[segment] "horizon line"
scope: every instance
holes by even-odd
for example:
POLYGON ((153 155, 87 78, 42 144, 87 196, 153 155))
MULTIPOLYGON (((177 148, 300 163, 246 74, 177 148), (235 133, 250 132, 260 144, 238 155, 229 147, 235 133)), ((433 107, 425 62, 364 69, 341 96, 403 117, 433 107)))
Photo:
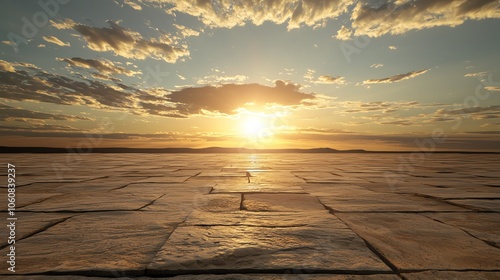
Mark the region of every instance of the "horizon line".
POLYGON ((427 154, 438 153, 451 153, 474 154, 500 154, 500 151, 481 151, 459 150, 376 150, 353 149, 339 150, 328 147, 306 148, 265 148, 223 147, 208 147, 200 148, 178 147, 152 148, 109 147, 84 148, 68 147, 64 148, 60 147, 20 147, 0 146, 0 154, 11 153, 240 153, 244 154, 253 153, 423 153, 427 154))

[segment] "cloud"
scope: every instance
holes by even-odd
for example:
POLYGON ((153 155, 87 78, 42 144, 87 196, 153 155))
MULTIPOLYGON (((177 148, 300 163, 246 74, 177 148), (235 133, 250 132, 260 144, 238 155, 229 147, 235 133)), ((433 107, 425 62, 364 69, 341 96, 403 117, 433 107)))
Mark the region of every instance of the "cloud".
POLYGON ((153 38, 148 40, 142 37, 140 33, 122 27, 113 21, 108 21, 109 28, 102 28, 92 27, 77 23, 67 19, 62 22, 51 22, 53 26, 59 29, 65 29, 72 28, 78 32, 85 40, 89 49, 100 52, 112 51, 115 54, 123 57, 143 60, 149 58, 159 60, 163 60, 170 63, 174 63, 182 57, 189 56, 189 52, 186 48, 174 46, 172 41, 168 36, 164 35, 157 39, 153 38))
POLYGON ((76 116, 60 114, 55 114, 39 112, 29 110, 20 108, 13 107, 2 103, 0 103, 0 121, 10 121, 14 120, 19 121, 26 121, 27 119, 50 120, 92 120, 89 118, 80 116, 76 116))
POLYGON ((312 83, 317 84, 336 84, 341 85, 346 84, 345 78, 340 76, 334 77, 335 76, 325 75, 320 75, 320 76, 316 78, 314 74, 316 73, 316 71, 309 68, 304 76, 305 79, 312 83))
POLYGON ((373 64, 369 67, 374 68, 379 68, 385 66, 383 64, 379 63, 375 64, 373 64))
POLYGON ((398 82, 404 80, 410 79, 423 74, 429 71, 431 69, 424 69, 426 70, 421 70, 409 72, 405 74, 400 74, 385 78, 377 79, 372 79, 363 81, 363 84, 372 84, 391 83, 398 82))
POLYGON ((335 37, 336 39, 344 41, 349 40, 351 39, 352 31, 352 30, 348 28, 343 25, 342 26, 340 30, 339 29, 335 37))
POLYGON ((40 44, 36 47, 41 48, 43 48, 47 46, 44 44, 40 44))
POLYGON ((125 0, 124 3, 125 4, 129 6, 135 10, 140 10, 138 11, 142 10, 142 6, 137 3, 130 0, 125 0))
POLYGON ((500 91, 500 86, 485 86, 485 89, 489 91, 500 91))
POLYGON ((394 46, 392 45, 387 47, 391 50, 396 50, 397 48, 397 46, 394 46))
POLYGON ((207 84, 230 83, 241 83, 248 79, 248 77, 244 75, 225 76, 213 75, 209 75, 211 76, 206 76, 202 78, 197 81, 197 84, 207 84))
POLYGON ((24 69, 11 72, 1 71, 2 81, 0 88, 0 95, 3 98, 21 101, 26 100, 43 102, 66 105, 84 105, 101 108, 132 108, 134 101, 134 96, 132 92, 121 91, 100 82, 92 80, 76 80, 63 76, 42 71, 26 65, 24 69))
POLYGON ((70 43, 68 42, 65 43, 61 41, 61 40, 54 36, 43 36, 42 38, 47 42, 55 44, 59 46, 70 46, 70 43))
POLYGON ((173 24, 180 32, 183 38, 189 37, 192 36, 199 36, 200 32, 197 31, 189 28, 185 26, 177 24, 173 24))
POLYGON ((397 0, 375 1, 362 0, 364 1, 358 1, 351 14, 352 26, 355 30, 355 36, 366 35, 373 37, 377 37, 387 34, 402 34, 412 30, 418 30, 440 26, 449 26, 454 27, 462 24, 467 20, 479 20, 489 18, 500 18, 500 3, 496 0, 442 0, 438 1, 430 0, 397 0))
POLYGON ((15 69, 11 63, 0 59, 0 70, 10 72, 15 72, 15 69))
POLYGON ((481 106, 469 107, 454 109, 449 110, 443 109, 436 111, 436 115, 440 117, 453 117, 453 119, 470 117, 475 120, 491 119, 495 119, 500 118, 500 105, 492 105, 490 106, 481 106))
POLYGON ((72 58, 56 58, 56 60, 65 62, 72 66, 80 67, 88 69, 92 68, 96 70, 102 74, 120 74, 128 76, 134 76, 138 74, 143 74, 139 71, 130 70, 120 66, 117 66, 114 62, 107 60, 103 60, 85 59, 77 57, 72 58))
POLYGON ((361 113, 374 112, 391 113, 400 110, 405 110, 424 107, 435 106, 439 106, 442 104, 423 104, 415 101, 399 102, 376 101, 374 102, 348 101, 344 102, 341 102, 336 105, 341 108, 342 108, 342 112, 353 113, 361 113))
POLYGON ((463 76, 465 77, 483 77, 487 75, 489 73, 487 72, 477 72, 473 73, 468 73, 463 76))
POLYGON ((298 28, 302 25, 311 26, 323 26, 324 21, 335 18, 346 11, 351 1, 349 0, 322 0, 318 1, 302 0, 278 0, 272 1, 266 0, 244 1, 216 0, 212 1, 200 0, 145 0, 141 2, 156 6, 159 2, 168 6, 167 13, 181 13, 190 15, 196 17, 209 27, 218 27, 231 28, 237 26, 242 26, 250 22, 256 25, 260 25, 268 20, 277 24, 287 23, 288 29, 298 28))
MULTIPOLYGON (((111 85, 95 80, 86 79, 80 76, 78 80, 67 77, 42 71, 35 68, 30 68, 25 65, 26 69, 11 71, 1 70, 2 82, 0 86, 0 94, 2 98, 20 101, 34 101, 65 105, 83 105, 91 107, 122 111, 126 110, 131 113, 144 115, 148 114, 176 118, 184 118, 194 115, 205 114, 203 115, 237 114, 239 108, 244 108, 261 111, 273 106, 294 108, 319 106, 328 101, 326 96, 300 92, 300 86, 278 80, 274 87, 257 84, 222 84, 218 86, 190 87, 171 92, 162 88, 139 89, 135 87, 122 84, 115 80, 116 85, 111 85)), ((100 73, 92 73, 96 76, 100 73)))
POLYGON ((345 84, 346 82, 344 77, 340 77, 340 76, 335 77, 327 75, 322 75, 318 77, 318 79, 313 83, 322 84, 345 84))
POLYGON ((268 105, 291 106, 291 107, 304 106, 304 101, 313 101, 316 95, 300 92, 299 86, 292 84, 288 84, 282 81, 278 80, 273 87, 256 84, 225 84, 218 87, 208 86, 197 88, 185 88, 167 95, 167 100, 176 105, 173 111, 181 115, 205 114, 204 112, 218 113, 230 115, 237 113, 237 109, 248 107, 261 109, 268 105))

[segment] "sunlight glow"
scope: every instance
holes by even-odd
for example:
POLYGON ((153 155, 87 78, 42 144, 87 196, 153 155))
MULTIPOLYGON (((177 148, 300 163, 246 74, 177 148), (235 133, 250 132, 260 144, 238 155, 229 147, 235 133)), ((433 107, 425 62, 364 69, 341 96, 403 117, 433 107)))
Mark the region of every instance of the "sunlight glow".
POLYGON ((250 138, 256 138, 260 137, 263 133, 266 133, 269 129, 268 125, 263 117, 258 115, 249 115, 242 121, 241 126, 242 133, 245 137, 250 138))

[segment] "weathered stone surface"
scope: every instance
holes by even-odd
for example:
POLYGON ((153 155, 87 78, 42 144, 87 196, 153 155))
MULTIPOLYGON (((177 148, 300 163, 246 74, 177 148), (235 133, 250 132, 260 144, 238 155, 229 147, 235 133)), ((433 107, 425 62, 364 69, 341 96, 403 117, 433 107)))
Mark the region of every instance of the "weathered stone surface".
POLYGON ((320 227, 325 226, 341 229, 347 229, 347 226, 341 221, 330 214, 325 209, 323 212, 319 211, 314 212, 314 215, 304 212, 261 212, 239 211, 223 213, 211 213, 195 210, 188 216, 183 225, 190 226, 238 226, 261 227, 291 227, 314 226, 320 227))
POLYGON ((406 270, 431 269, 459 270, 466 269, 490 270, 500 267, 500 249, 488 245, 482 241, 471 236, 458 228, 438 222, 418 214, 386 213, 337 213, 338 217, 347 223, 347 225, 369 243, 399 269, 406 270))
POLYGON ((305 226, 299 227, 259 227, 237 226, 181 226, 177 228, 160 250, 152 262, 148 266, 148 272, 154 274, 173 273, 186 270, 198 272, 216 270, 283 270, 296 268, 318 270, 389 271, 388 267, 369 250, 361 239, 349 229, 336 228, 326 225, 322 227, 305 226))
POLYGON ((426 198, 409 195, 401 195, 389 193, 378 193, 374 192, 368 193, 362 194, 350 194, 346 193, 341 196, 320 196, 318 197, 321 202, 335 211, 342 212, 366 212, 377 211, 384 212, 410 211, 414 212, 425 211, 468 211, 466 209, 426 198))
POLYGON ((437 187, 421 186, 417 188, 399 188, 394 192, 403 193, 413 193, 418 194, 445 199, 475 198, 500 198, 500 189, 496 190, 495 188, 485 187, 479 187, 471 188, 467 190, 447 187, 437 187))
POLYGON ((250 193, 254 192, 259 193, 263 192, 274 193, 306 193, 300 186, 295 185, 261 184, 249 183, 243 182, 245 183, 233 184, 217 184, 212 191, 212 193, 229 193, 233 192, 242 193, 250 193))
POLYGON ((270 274, 261 274, 257 275, 241 274, 215 275, 185 275, 173 277, 172 279, 179 280, 186 280, 190 279, 203 280, 296 280, 300 279, 321 280, 364 280, 362 279, 371 280, 399 280, 400 278, 395 275, 385 275, 381 274, 375 275, 354 275, 316 274, 307 274, 307 271, 291 270, 282 274, 278 274, 274 275, 270 274))
POLYGON ((251 211, 314 211, 319 210, 321 211, 326 210, 316 197, 306 194, 244 194, 243 209, 251 211))
POLYGON ((317 270, 321 267, 326 270, 344 270, 387 271, 387 267, 365 246, 364 242, 360 239, 340 221, 326 212, 317 212, 313 217, 303 212, 252 212, 208 213, 200 211, 194 211, 186 220, 170 237, 147 269, 155 274, 180 271, 188 268, 197 271, 220 269, 232 270, 239 269, 255 269, 259 270, 274 269, 290 269, 299 267, 305 269, 317 270))
POLYGON ((197 200, 195 206, 197 210, 212 212, 223 212, 236 211, 240 210, 241 198, 241 194, 206 194, 208 195, 197 196, 197 200))
POLYGON ((500 199, 461 199, 459 200, 449 200, 451 203, 469 208, 476 210, 485 211, 493 211, 500 212, 500 199))
MULTIPOLYGON (((62 194, 60 193, 30 193, 27 191, 23 190, 21 191, 16 191, 16 206, 17 208, 21 208, 31 204, 41 202, 51 197, 56 196, 62 194)), ((7 209, 7 205, 8 203, 7 198, 0 203, 0 209, 7 209)), ((23 188, 19 188, 17 189, 21 189, 23 188)))
MULTIPOLYGON (((301 274, 302 272, 298 270, 287 272, 281 274, 229 274, 217 275, 213 274, 191 275, 181 275, 167 278, 161 277, 150 278, 145 276, 141 277, 120 277, 119 279, 125 280, 126 279, 148 279, 167 280, 171 279, 178 280, 260 280, 295 280, 299 279, 322 280, 365 280, 363 279, 372 280, 396 280, 401 279, 394 275, 377 274, 375 275, 346 275, 324 274, 301 274)), ((46 275, 39 275, 35 276, 6 276, 1 279, 8 280, 48 280, 57 279, 66 280, 64 279, 73 280, 108 280, 111 278, 97 277, 75 276, 66 275, 64 276, 46 275)), ((307 271, 303 271, 303 273, 307 273, 307 271)), ((117 274, 118 277, 121 274, 117 274)))
POLYGON ((500 247, 500 216, 495 213, 427 213, 422 215, 424 215, 431 218, 452 226, 459 228, 480 239, 500 247))
POLYGON ((158 195, 148 194, 139 195, 128 193, 116 193, 110 192, 104 193, 84 192, 82 193, 71 193, 53 196, 48 199, 41 202, 28 205, 18 209, 24 211, 48 211, 52 212, 57 211, 74 211, 72 212, 84 211, 135 210, 139 209, 152 202, 159 197, 158 195))
POLYGON ((202 209, 206 211, 226 211, 239 210, 241 198, 241 194, 208 194, 211 188, 202 187, 202 188, 186 190, 185 188, 181 189, 175 188, 169 189, 167 193, 158 199, 152 204, 140 210, 149 211, 157 211, 174 212, 179 211, 188 213, 195 209, 202 209))
MULTIPOLYGON (((400 269, 407 270, 402 275, 408 279, 499 279, 499 174, 500 158, 496 155, 428 154, 424 161, 412 164, 410 169, 400 169, 402 163, 408 164, 409 154, 357 154, 160 154, 67 154, 9 154, 7 158, 18 166, 16 243, 17 247, 17 277, 7 271, 5 259, 0 262, 0 279, 105 279, 141 275, 138 279, 166 279, 167 271, 183 274, 172 279, 400 279, 380 260, 379 254, 400 269), (214 275, 205 269, 227 270, 228 275, 214 275), (333 209, 335 216, 324 209, 315 197, 333 209), (396 175, 396 183, 388 181, 387 174, 396 175), (249 274, 259 270, 265 274, 249 274), (369 242, 370 250, 361 237, 369 242), (145 270, 151 262, 152 270, 145 270), (87 275, 108 276, 100 278, 87 275)), ((6 230, 0 232, 0 246, 6 246, 6 230)), ((0 210, 6 215, 6 200, 0 200, 0 210)), ((6 176, 5 168, 0 170, 0 175, 6 176)), ((6 256, 5 247, 0 254, 6 256)))
MULTIPOLYGON (((16 242, 36 233, 40 232, 47 228, 64 220, 73 215, 73 214, 46 213, 37 213, 17 212, 14 217, 17 218, 16 223, 16 242)), ((7 230, 0 230, 0 247, 7 246, 8 234, 7 230)), ((7 223, 10 221, 6 221, 6 225, 7 223)))
POLYGON ((500 279, 500 272, 487 272, 475 271, 471 272, 463 271, 424 271, 426 272, 408 273, 404 273, 402 274, 406 279, 411 280, 426 280, 430 279, 443 280, 495 280, 500 279))
MULTIPOLYGON (((90 274, 96 273, 96 276, 112 276, 116 273, 128 272, 132 275, 144 274, 146 266, 159 248, 174 229, 177 221, 162 213, 144 212, 114 212, 110 213, 92 213, 77 215, 42 232, 16 243, 17 262, 16 272, 22 274, 52 272, 78 271, 90 274)), ((6 271, 6 263, 2 261, 1 272, 6 271)), ((4 248, 1 253, 4 257, 7 252, 4 248)))

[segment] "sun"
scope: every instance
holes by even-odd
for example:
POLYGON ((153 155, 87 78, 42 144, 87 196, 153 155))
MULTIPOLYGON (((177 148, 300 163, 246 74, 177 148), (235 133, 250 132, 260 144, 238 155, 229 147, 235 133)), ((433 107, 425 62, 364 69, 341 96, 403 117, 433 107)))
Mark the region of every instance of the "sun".
POLYGON ((241 131, 243 135, 244 136, 248 138, 257 138, 262 137, 270 132, 269 129, 266 119, 261 116, 257 115, 250 115, 248 116, 242 120, 241 125, 241 131))

